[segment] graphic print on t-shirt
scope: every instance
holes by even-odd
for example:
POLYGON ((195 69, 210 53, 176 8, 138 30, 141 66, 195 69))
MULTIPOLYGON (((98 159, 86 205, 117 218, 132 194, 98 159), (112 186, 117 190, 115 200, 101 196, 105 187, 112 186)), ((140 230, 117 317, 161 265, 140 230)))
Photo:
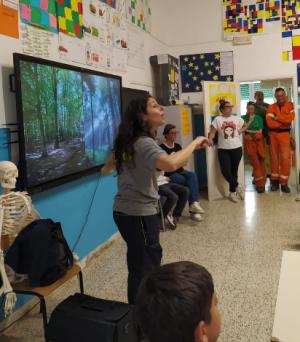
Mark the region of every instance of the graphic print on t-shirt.
POLYGON ((222 131, 223 131, 224 139, 233 139, 235 136, 236 124, 232 121, 224 121, 221 127, 222 131))

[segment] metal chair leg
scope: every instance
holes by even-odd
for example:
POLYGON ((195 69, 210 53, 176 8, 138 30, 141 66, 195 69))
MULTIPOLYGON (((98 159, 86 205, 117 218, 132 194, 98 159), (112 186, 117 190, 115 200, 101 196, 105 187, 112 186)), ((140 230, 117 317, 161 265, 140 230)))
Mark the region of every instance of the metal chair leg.
POLYGON ((82 271, 81 270, 78 274, 79 285, 80 289, 80 293, 83 294, 84 294, 84 290, 83 279, 82 271))

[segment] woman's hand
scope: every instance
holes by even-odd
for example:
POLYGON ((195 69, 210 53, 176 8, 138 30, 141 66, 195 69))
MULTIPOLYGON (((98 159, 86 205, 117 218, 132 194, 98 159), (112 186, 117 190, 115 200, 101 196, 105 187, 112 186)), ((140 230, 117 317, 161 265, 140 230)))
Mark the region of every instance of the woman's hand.
POLYGON ((209 144, 209 140, 205 137, 204 136, 200 136, 195 139, 194 140, 195 145, 195 149, 197 149, 197 150, 202 148, 206 148, 209 144))

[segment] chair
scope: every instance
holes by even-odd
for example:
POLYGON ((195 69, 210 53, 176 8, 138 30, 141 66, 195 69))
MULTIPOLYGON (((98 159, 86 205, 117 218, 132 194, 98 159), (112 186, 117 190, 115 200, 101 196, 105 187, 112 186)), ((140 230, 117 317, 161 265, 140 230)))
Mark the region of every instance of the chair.
MULTIPOLYGON (((48 323, 46 303, 45 298, 65 283, 75 276, 79 277, 78 278, 79 282, 80 293, 84 294, 83 278, 82 274, 82 270, 79 264, 73 264, 73 266, 67 271, 65 275, 53 283, 47 286, 39 287, 30 287, 27 280, 17 284, 12 285, 13 290, 16 294, 31 295, 38 297, 40 304, 40 312, 42 315, 45 341, 48 341, 47 336, 47 327, 48 323)), ((11 237, 3 235, 1 238, 1 245, 4 251, 10 246, 11 242, 11 237)))

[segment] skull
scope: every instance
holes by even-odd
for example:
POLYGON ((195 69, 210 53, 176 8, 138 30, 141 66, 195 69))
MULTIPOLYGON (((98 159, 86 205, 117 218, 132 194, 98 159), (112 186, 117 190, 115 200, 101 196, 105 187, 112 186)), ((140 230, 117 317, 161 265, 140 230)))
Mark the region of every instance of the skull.
POLYGON ((9 161, 0 161, 0 183, 3 189, 14 189, 16 184, 16 179, 18 176, 18 170, 15 164, 9 161))

